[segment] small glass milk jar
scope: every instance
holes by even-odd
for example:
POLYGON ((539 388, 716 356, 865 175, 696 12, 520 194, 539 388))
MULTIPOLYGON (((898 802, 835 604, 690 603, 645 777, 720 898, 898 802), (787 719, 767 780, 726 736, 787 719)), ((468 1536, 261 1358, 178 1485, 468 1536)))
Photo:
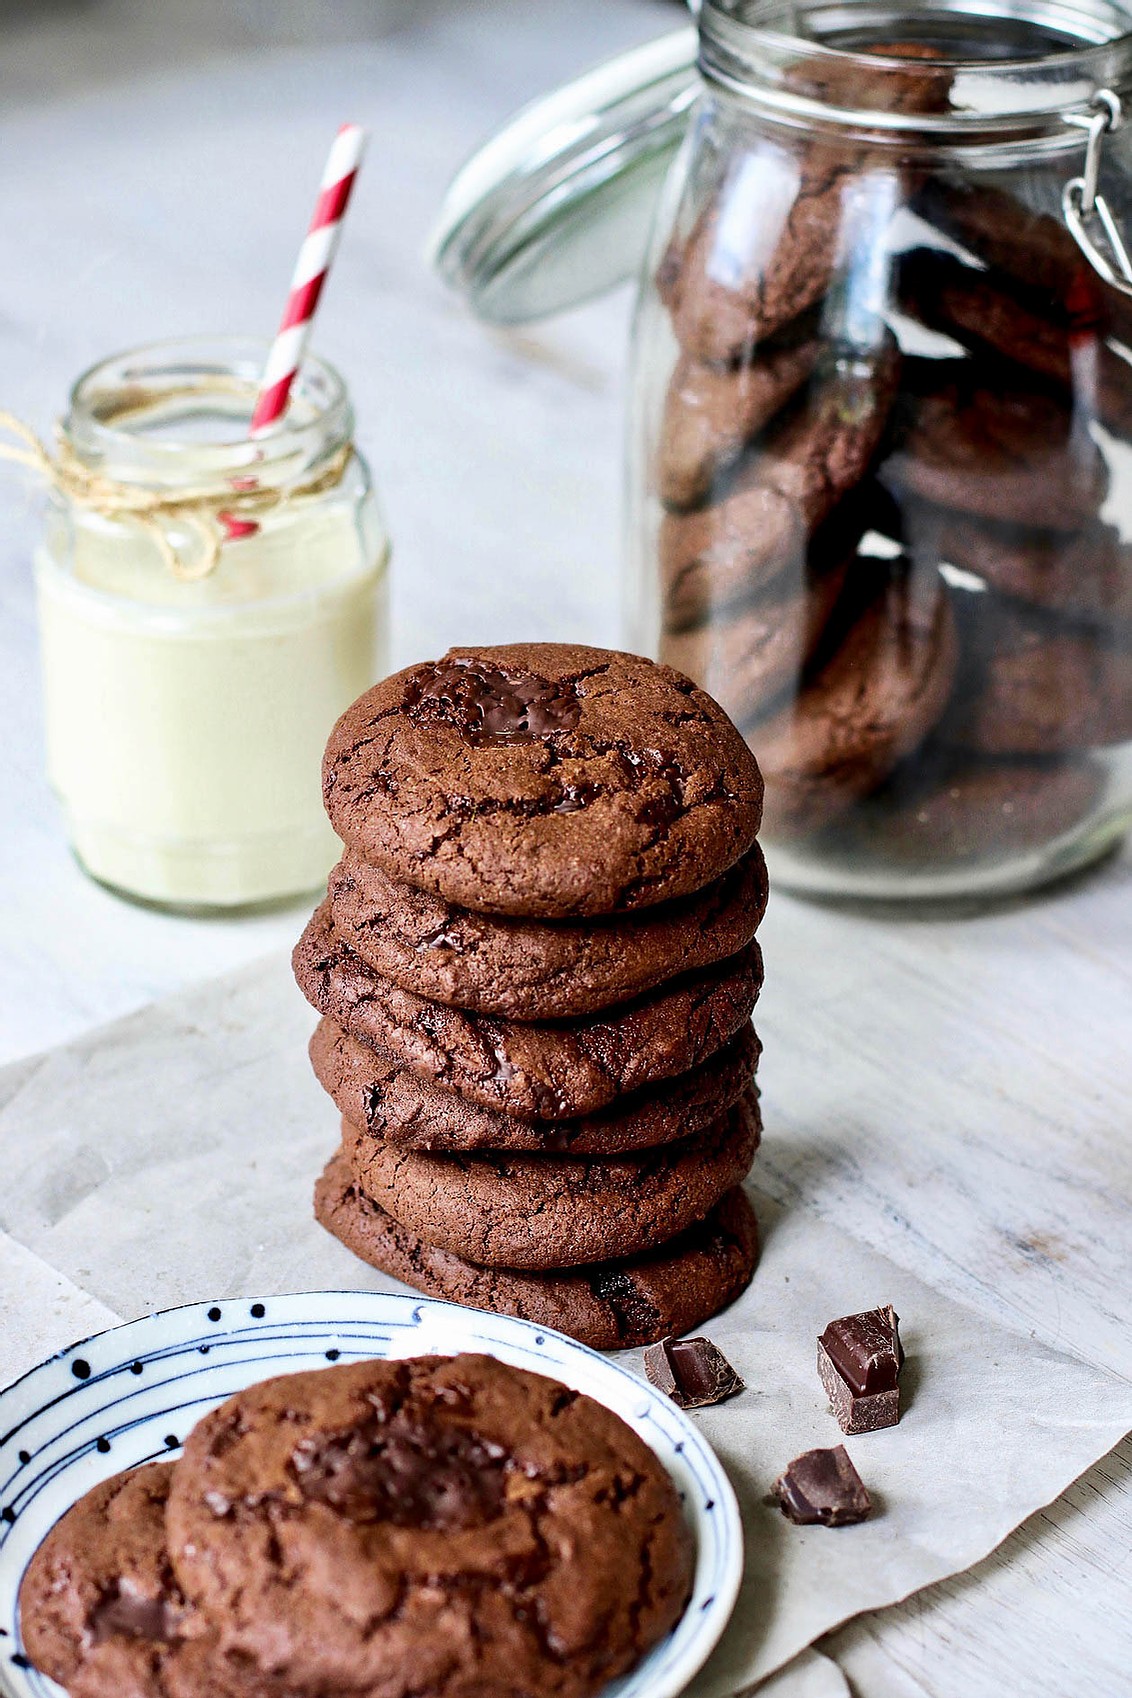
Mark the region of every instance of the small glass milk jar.
POLYGON ((338 849, 321 806, 320 763, 326 736, 344 708, 386 670, 388 542, 366 465, 352 444, 353 413, 343 380, 326 362, 306 357, 279 427, 253 441, 247 431, 266 356, 259 342, 225 338, 159 344, 106 359, 77 380, 60 430, 44 537, 36 558, 49 776, 63 807, 76 856, 92 877, 122 893, 169 908, 223 912, 310 892, 323 882, 338 849))

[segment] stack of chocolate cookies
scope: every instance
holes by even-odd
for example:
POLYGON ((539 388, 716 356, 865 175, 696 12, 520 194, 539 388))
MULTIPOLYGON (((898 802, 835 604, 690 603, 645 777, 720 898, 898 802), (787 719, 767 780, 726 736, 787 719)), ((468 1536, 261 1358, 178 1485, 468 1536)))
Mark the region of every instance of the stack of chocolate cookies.
POLYGON ((341 1111, 343 1143, 316 1187, 317 1218, 365 1261, 431 1294, 536 1320, 603 1349, 641 1345, 697 1325, 735 1298, 751 1277, 758 1243, 754 1216, 741 1188, 760 1136, 751 1014, 763 977, 755 933, 766 904, 766 872, 757 842, 763 787, 753 755, 719 706, 681 674, 643 659, 591 648, 544 644, 461 650, 393 676, 356 702, 332 732, 323 769, 327 811, 347 849, 294 954, 298 985, 323 1017, 310 1046, 315 1072, 341 1111))

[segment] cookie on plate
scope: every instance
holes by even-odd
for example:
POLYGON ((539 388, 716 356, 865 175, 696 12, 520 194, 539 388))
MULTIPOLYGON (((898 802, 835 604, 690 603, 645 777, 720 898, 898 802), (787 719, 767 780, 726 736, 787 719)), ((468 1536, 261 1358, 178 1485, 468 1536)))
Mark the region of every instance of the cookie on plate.
POLYGON ((441 660, 411 667, 377 685, 346 710, 330 735, 323 766, 325 804, 334 828, 347 844, 396 879, 475 911, 540 919, 589 917, 640 908, 688 895, 724 873, 752 848, 760 821, 762 788, 756 764, 724 712, 691 682, 670 669, 631 655, 572 645, 538 643, 452 650, 441 660))
POLYGON ((381 1692, 385 1698, 466 1698, 487 1692, 541 1693, 553 1698, 585 1698, 630 1668, 678 1621, 690 1593, 694 1554, 674 1483, 648 1447, 611 1411, 553 1381, 480 1356, 357 1363, 269 1380, 232 1397, 193 1429, 176 1469, 167 1511, 170 1551, 179 1583, 228 1649, 271 1680, 302 1692, 381 1692))
POLYGON ((261 1682, 219 1654, 214 1636, 196 1619, 171 1572, 166 1540, 165 1510, 174 1464, 154 1463, 121 1473, 93 1487, 58 1521, 34 1555, 21 1584, 19 1603, 22 1640, 31 1663, 77 1698, 272 1698, 261 1682))
POLYGON ((313 1006, 353 1037, 374 1043, 441 1085, 491 1109, 546 1119, 570 1119, 604 1110, 620 1096, 694 1068, 718 1052, 749 1020, 762 980, 762 959, 755 941, 729 960, 673 981, 638 1001, 567 1023, 521 1023, 446 1007, 405 990, 367 968, 334 932, 327 902, 314 913, 293 953, 296 982, 313 1006))
POLYGON ((343 1146, 361 1189, 388 1215, 417 1237, 468 1260, 506 1268, 560 1268, 633 1256, 686 1230, 709 1213, 724 1194, 747 1176, 762 1132, 757 1098, 751 1090, 713 1126, 697 1137, 616 1158, 486 1153, 463 1156, 404 1150, 343 1121, 343 1146))
POLYGON ((681 1236, 636 1258, 561 1271, 539 1272, 484 1267, 428 1244, 395 1222, 363 1194, 344 1155, 334 1156, 315 1188, 315 1214, 320 1223, 361 1260, 431 1296, 498 1313, 513 1315, 563 1332, 596 1350, 617 1350, 642 1347, 666 1337, 688 1333, 730 1305, 750 1283, 758 1256, 758 1231, 752 1207, 742 1189, 730 1190, 708 1216, 681 1236))
POLYGON ((652 991, 676 975, 712 965, 737 953, 751 941, 766 909, 768 875, 757 844, 738 863, 706 887, 678 901, 603 920, 557 921, 479 915, 395 880, 351 850, 330 875, 329 898, 335 931, 373 971, 421 996, 464 1009, 520 1020, 540 1021, 586 1015, 652 991))
POLYGON ((394 1147, 456 1154, 483 1151, 609 1156, 664 1145, 705 1132, 749 1088, 761 1049, 750 1024, 704 1064, 680 1076, 618 1100, 604 1112, 572 1120, 544 1120, 501 1113, 441 1087, 388 1052, 351 1038, 331 1020, 323 1019, 311 1038, 310 1053, 314 1074, 349 1122, 394 1147))

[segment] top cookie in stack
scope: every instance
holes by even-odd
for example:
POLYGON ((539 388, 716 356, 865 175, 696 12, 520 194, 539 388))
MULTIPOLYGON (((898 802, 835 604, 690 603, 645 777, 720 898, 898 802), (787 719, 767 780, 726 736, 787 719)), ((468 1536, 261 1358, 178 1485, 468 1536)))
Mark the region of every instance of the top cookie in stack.
POLYGON ((753 1269, 756 1228, 739 1186, 758 1142, 759 1122, 752 1076, 758 1046, 748 1022, 763 974, 755 933, 766 901, 765 869, 756 842, 763 788, 752 754, 720 708, 681 674, 633 656, 553 643, 459 650, 385 680, 348 710, 331 735, 324 766, 325 805, 347 850, 294 955, 299 986, 324 1017, 311 1046, 316 1072, 343 1112, 343 1146, 318 1186, 318 1218, 367 1260, 432 1293, 527 1316, 604 1347, 642 1343, 697 1323, 737 1295, 753 1269))

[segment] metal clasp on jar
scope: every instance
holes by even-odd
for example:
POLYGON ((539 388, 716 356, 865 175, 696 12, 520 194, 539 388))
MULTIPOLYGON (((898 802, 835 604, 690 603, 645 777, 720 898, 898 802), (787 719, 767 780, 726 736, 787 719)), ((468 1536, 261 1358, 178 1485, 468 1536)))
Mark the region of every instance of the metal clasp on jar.
POLYGON ((1103 280, 1126 295, 1132 296, 1132 260, 1107 201, 1098 188, 1104 135, 1121 127, 1124 117, 1120 98, 1108 88, 1096 91, 1089 113, 1065 113, 1065 122, 1087 130, 1087 141, 1084 174, 1065 183, 1062 195, 1063 216, 1072 236, 1090 264, 1103 280), (1099 225, 1109 249, 1108 254, 1098 245, 1091 232, 1093 223, 1099 225))

